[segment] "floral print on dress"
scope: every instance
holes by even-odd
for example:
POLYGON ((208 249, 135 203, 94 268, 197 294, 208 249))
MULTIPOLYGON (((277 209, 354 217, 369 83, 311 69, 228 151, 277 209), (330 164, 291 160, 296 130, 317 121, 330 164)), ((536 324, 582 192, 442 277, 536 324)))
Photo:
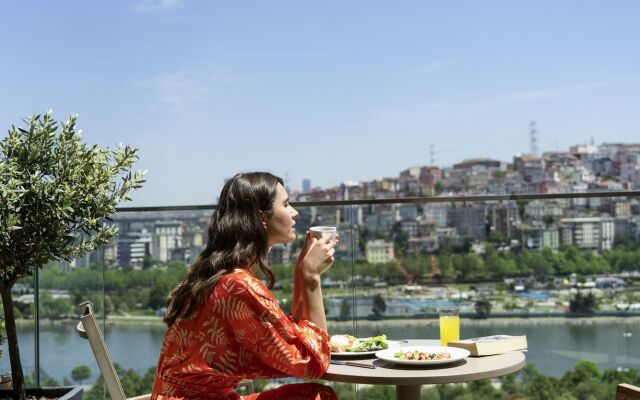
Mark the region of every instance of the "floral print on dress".
POLYGON ((308 379, 316 379, 322 376, 328 368, 330 359, 329 340, 327 333, 308 320, 294 321, 292 317, 284 314, 273 295, 264 284, 247 270, 239 268, 221 278, 211 295, 189 318, 179 319, 169 328, 164 337, 152 392, 152 399, 269 400, 274 399, 307 400, 312 399, 335 400, 336 396, 331 388, 315 383, 307 383, 284 385, 278 388, 242 397, 232 391, 241 379, 272 378, 291 376, 308 379))

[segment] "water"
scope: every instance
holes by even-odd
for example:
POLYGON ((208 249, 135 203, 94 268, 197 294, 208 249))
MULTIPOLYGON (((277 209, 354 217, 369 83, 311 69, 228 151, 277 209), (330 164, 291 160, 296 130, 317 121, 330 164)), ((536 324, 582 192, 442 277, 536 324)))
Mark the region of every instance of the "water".
MULTIPOLYGON (((527 361, 533 363, 545 374, 558 377, 582 359, 589 359, 597 363, 601 370, 612 368, 640 368, 640 320, 582 320, 563 323, 556 319, 543 320, 491 321, 479 323, 461 319, 461 334, 462 338, 497 334, 526 335, 529 343, 527 361)), ((71 370, 80 365, 88 365, 92 370, 92 375, 86 383, 92 383, 98 378, 99 372, 88 342, 76 335, 74 323, 59 325, 48 325, 40 327, 41 339, 41 376, 49 375, 61 383, 66 379, 71 381, 71 370)), ((107 326, 106 340, 113 360, 126 369, 132 368, 141 375, 150 367, 155 366, 165 329, 163 325, 143 324, 121 324, 107 326)), ((357 336, 367 336, 385 333, 391 339, 438 338, 438 328, 435 320, 418 321, 359 321, 357 336)), ((18 331, 24 371, 29 375, 34 369, 34 326, 20 326, 18 331)), ((353 323, 330 323, 331 333, 353 333, 353 323)), ((8 352, 5 342, 0 368, 0 373, 10 371, 8 352)))

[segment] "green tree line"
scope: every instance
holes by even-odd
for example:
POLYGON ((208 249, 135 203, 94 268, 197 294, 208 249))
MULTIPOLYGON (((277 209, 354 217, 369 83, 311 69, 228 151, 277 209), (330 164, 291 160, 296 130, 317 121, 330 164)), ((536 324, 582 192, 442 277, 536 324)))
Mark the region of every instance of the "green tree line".
MULTIPOLYGON (((100 267, 78 268, 64 273, 55 267, 43 269, 40 273, 40 311, 43 318, 58 319, 76 315, 78 304, 86 300, 91 300, 97 313, 133 313, 151 314, 165 306, 168 293, 185 275, 187 266, 180 262, 171 262, 154 268, 136 269, 129 267, 104 269, 100 267), (68 290, 71 298, 58 298, 48 293, 47 290, 68 290)), ((616 246, 613 250, 600 253, 583 252, 574 246, 563 246, 558 251, 544 250, 499 251, 490 243, 486 244, 484 254, 444 252, 433 254, 442 278, 448 282, 481 281, 498 281, 508 277, 533 276, 541 282, 556 276, 565 276, 572 273, 587 275, 626 271, 640 271, 640 247, 635 241, 616 246)), ((399 271, 398 264, 419 280, 432 280, 432 254, 414 254, 400 259, 398 263, 370 264, 364 261, 336 261, 325 277, 335 281, 350 282, 354 276, 365 284, 382 281, 391 285, 406 283, 405 276, 399 271)), ((282 265, 272 265, 280 297, 287 297, 292 293, 294 267, 282 265)), ((33 305, 19 304, 17 312, 18 316, 28 317, 33 315, 33 305)), ((32 285, 33 279, 25 279, 24 283, 32 285)))
MULTIPOLYGON (((589 251, 581 251, 574 245, 563 245, 556 251, 546 248, 540 251, 527 249, 506 251, 498 251, 492 243, 485 243, 484 254, 477 254, 470 252, 463 253, 441 252, 434 254, 443 278, 456 281, 483 280, 501 280, 508 277, 532 276, 541 281, 554 276, 563 276, 575 273, 582 275, 589 275, 630 271, 640 271, 640 249, 637 245, 632 247, 618 246, 613 250, 596 253, 589 251)), ((418 277, 428 277, 432 274, 431 265, 431 255, 417 254, 402 258, 400 262, 409 272, 418 277)))

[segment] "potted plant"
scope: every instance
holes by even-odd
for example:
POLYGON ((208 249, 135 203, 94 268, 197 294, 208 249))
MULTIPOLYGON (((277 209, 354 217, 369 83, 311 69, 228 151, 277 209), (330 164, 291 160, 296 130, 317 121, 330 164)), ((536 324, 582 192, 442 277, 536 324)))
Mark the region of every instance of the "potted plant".
POLYGON ((108 242, 114 237, 117 227, 105 223, 120 202, 130 200, 129 192, 142 186, 144 173, 130 171, 138 158, 137 149, 120 145, 115 150, 84 144, 76 127, 76 116, 72 116, 65 122, 60 124, 53 119, 51 111, 43 115, 34 115, 25 119, 26 128, 12 126, 0 144, 0 290, 3 306, 13 385, 13 398, 25 400, 24 379, 19 351, 11 290, 17 280, 32 275, 34 271, 52 260, 71 260, 108 242))

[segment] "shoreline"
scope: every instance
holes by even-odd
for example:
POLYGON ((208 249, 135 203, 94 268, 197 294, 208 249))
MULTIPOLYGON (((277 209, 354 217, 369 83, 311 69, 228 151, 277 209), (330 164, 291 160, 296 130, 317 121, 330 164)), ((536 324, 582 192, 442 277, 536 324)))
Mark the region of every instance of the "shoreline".
MULTIPOLYGON (((514 325, 518 326, 531 325, 537 326, 542 325, 554 325, 563 324, 575 326, 590 325, 625 324, 623 323, 640 324, 640 316, 630 316, 626 317, 616 316, 596 316, 589 317, 571 317, 559 316, 547 317, 541 316, 519 317, 491 317, 480 319, 461 317, 462 323, 467 326, 505 326, 514 325)), ((373 327, 381 325, 408 326, 432 326, 436 326, 440 323, 436 317, 416 317, 414 318, 394 318, 374 320, 364 319, 358 319, 357 324, 364 327, 368 326, 373 327)), ((131 317, 113 316, 106 319, 106 325, 141 325, 164 326, 162 317, 131 317)), ((40 326, 58 326, 65 325, 74 327, 78 320, 73 319, 48 320, 44 319, 40 321, 40 326)), ((335 327, 353 326, 353 320, 340 321, 328 319, 328 326, 335 327)), ((34 320, 20 319, 16 321, 16 325, 22 327, 34 325, 34 320)), ((102 319, 98 318, 98 324, 103 323, 102 319)))
MULTIPOLYGON (((460 317, 461 325, 482 327, 485 326, 519 326, 532 325, 536 326, 551 325, 570 325, 574 326, 587 325, 604 325, 629 323, 634 324, 640 324, 640 316, 625 317, 597 316, 595 317, 524 317, 502 318, 501 317, 481 319, 466 318, 460 317)), ((440 321, 436 318, 413 318, 409 319, 392 319, 372 320, 362 319, 357 321, 358 326, 371 327, 382 325, 409 326, 438 326, 440 321)), ((353 321, 328 321, 329 326, 352 326, 353 321)))

